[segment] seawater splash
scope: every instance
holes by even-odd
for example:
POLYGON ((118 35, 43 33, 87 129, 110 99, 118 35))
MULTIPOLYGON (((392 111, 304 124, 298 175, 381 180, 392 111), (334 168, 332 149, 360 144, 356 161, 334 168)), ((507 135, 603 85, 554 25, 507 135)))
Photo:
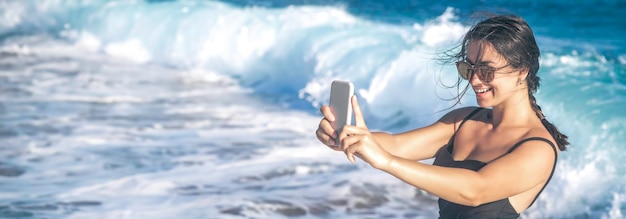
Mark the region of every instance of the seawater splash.
MULTIPOLYGON (((437 55, 436 51, 447 48, 461 36, 465 27, 457 23, 452 7, 444 12, 439 18, 409 27, 373 22, 351 15, 341 8, 318 6, 289 7, 284 9, 272 9, 256 7, 241 8, 218 2, 174 2, 149 4, 135 1, 125 2, 95 2, 81 10, 72 11, 74 5, 68 4, 68 15, 51 6, 35 9, 46 12, 45 16, 56 18, 58 35, 92 51, 100 51, 109 55, 127 59, 140 63, 150 62, 183 68, 200 68, 222 73, 238 79, 242 85, 251 87, 261 94, 277 96, 296 106, 307 107, 308 103, 297 101, 303 98, 315 106, 327 102, 330 79, 352 80, 356 85, 358 92, 368 103, 365 110, 382 122, 394 114, 397 119, 387 123, 388 128, 420 118, 417 122, 422 124, 435 118, 433 112, 447 108, 448 104, 442 104, 438 95, 450 98, 449 94, 436 90, 438 80, 449 81, 456 79, 455 75, 443 75, 434 59, 437 55), (402 91, 404 98, 415 97, 417 93, 422 93, 417 100, 398 103, 391 102, 386 96, 391 93, 399 93, 392 84, 400 83, 402 88, 414 88, 402 91), (418 110, 417 114, 397 113, 417 108, 417 103, 432 105, 435 109, 418 110)), ((42 22, 31 21, 20 26, 31 26, 42 22)))
MULTIPOLYGON (((623 62, 618 59, 611 60, 597 53, 572 51, 564 54, 546 53, 543 58, 541 71, 543 84, 538 96, 539 102, 549 114, 548 119, 553 122, 564 132, 570 136, 571 148, 566 152, 562 153, 558 171, 553 182, 546 189, 548 194, 540 198, 539 205, 547 212, 553 212, 557 215, 571 216, 584 213, 596 218, 621 218, 614 215, 623 210, 624 202, 617 198, 625 193, 626 168, 617 161, 626 158, 621 141, 625 142, 626 118, 622 115, 623 107, 626 103, 626 73, 623 62), (608 216, 607 212, 615 212, 608 216), (613 200, 611 204, 608 200, 613 200), (595 208, 600 208, 599 212, 595 208)), ((548 216, 545 214, 538 214, 539 210, 529 218, 548 216)))
MULTIPOLYGON (((345 212, 353 211, 363 215, 394 215, 390 209, 402 209, 429 218, 433 214, 432 196, 411 194, 413 190, 392 178, 370 170, 365 166, 350 166, 316 143, 311 133, 319 117, 310 115, 316 106, 326 103, 331 79, 341 79, 354 81, 370 126, 375 129, 404 130, 427 124, 438 118, 451 103, 441 100, 455 95, 455 91, 441 88, 440 84, 452 84, 457 79, 452 66, 440 66, 436 59, 439 52, 453 46, 467 28, 456 15, 460 9, 449 8, 427 20, 405 24, 383 23, 350 14, 343 6, 240 7, 221 2, 172 1, 160 2, 125 1, 0 1, 0 30, 4 68, 2 90, 3 135, 7 138, 3 157, 15 158, 0 165, 24 184, 41 186, 38 198, 1 205, 19 209, 56 209, 60 215, 121 217, 134 216, 157 217, 156 213, 140 210, 130 213, 127 209, 142 209, 166 205, 158 200, 173 201, 166 215, 174 215, 183 209, 193 216, 207 215, 200 206, 212 206, 209 214, 264 216, 308 214, 345 217, 345 212), (129 194, 109 203, 85 198, 84 194, 96 194, 93 199, 106 200, 120 193, 129 194), (315 194, 332 190, 333 197, 313 196, 302 198, 293 193, 315 194), (59 178, 45 186, 35 182, 51 177, 59 178), (194 195, 209 195, 211 200, 185 198, 194 195), (60 171, 47 170, 47 166, 58 167, 60 171), (375 177, 355 181, 364 175, 375 177), (230 197, 218 202, 214 197, 230 197), (91 212, 86 206, 99 208, 91 212), (208 176, 195 176, 204 171, 208 176)), ((562 47, 548 36, 538 36, 539 44, 551 43, 543 54, 541 71, 542 86, 537 98, 549 119, 570 136, 572 147, 561 155, 557 174, 537 203, 525 214, 526 218, 567 217, 618 218, 623 214, 626 171, 619 161, 623 160, 625 87, 625 54, 604 54, 594 50, 580 51, 562 47)), ((14 201, 25 194, 18 184, 12 184, 17 190, 6 195, 14 201)), ((473 97, 468 95, 462 105, 471 105, 473 97)))

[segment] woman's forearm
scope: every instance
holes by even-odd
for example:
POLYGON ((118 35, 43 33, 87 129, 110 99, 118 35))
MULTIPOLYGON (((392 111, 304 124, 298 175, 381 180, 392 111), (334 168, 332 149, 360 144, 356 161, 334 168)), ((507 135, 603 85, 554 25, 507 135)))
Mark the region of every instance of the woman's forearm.
POLYGON ((372 135, 375 139, 383 148, 385 150, 391 154, 395 156, 402 157, 400 153, 399 152, 399 148, 397 147, 397 143, 394 135, 389 133, 383 132, 372 132, 372 135))
POLYGON ((470 170, 458 168, 450 168, 430 165, 401 158, 402 157, 392 157, 386 165, 381 166, 377 168, 389 173, 403 181, 437 196, 452 202, 470 206, 475 206, 482 203, 478 198, 481 188, 481 178, 478 173, 470 170))

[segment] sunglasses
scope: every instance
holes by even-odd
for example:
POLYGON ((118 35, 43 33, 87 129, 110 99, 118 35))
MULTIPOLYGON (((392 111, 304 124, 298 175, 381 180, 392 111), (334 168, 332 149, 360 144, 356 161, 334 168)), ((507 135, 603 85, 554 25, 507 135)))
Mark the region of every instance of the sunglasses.
POLYGON ((497 70, 496 68, 485 65, 478 65, 480 66, 473 65, 465 61, 457 61, 456 64, 458 72, 461 77, 466 80, 471 80, 471 77, 472 79, 474 73, 478 73, 477 75, 480 80, 486 83, 493 81, 495 73, 497 70))

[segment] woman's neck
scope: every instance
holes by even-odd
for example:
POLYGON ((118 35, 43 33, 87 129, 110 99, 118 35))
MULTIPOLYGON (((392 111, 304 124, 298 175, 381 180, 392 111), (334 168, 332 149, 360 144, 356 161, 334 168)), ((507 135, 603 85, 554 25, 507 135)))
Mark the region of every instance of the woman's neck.
POLYGON ((528 94, 526 90, 523 90, 518 93, 513 95, 506 100, 499 104, 493 107, 491 119, 492 124, 494 129, 497 129, 499 127, 522 126, 526 125, 534 120, 538 119, 533 109, 532 109, 528 94))

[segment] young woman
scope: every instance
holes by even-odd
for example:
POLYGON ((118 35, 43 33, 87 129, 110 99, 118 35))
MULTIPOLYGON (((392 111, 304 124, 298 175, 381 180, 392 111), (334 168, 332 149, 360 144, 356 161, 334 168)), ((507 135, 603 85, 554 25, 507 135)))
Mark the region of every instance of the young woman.
POLYGON ((336 134, 331 125, 334 118, 327 105, 319 108, 324 116, 316 133, 319 140, 332 149, 344 152, 352 163, 355 155, 375 168, 385 171, 407 183, 439 197, 440 218, 516 218, 533 203, 552 177, 559 152, 565 150, 568 143, 567 136, 559 132, 544 116, 533 97, 539 86, 538 70, 540 53, 531 29, 523 19, 517 16, 494 16, 479 22, 466 33, 458 53, 454 57, 460 77, 469 81, 469 86, 475 92, 478 107, 468 107, 452 110, 433 124, 400 134, 390 134, 382 132, 370 132, 366 125, 356 97, 351 98, 356 125, 343 127, 342 133, 336 134), (435 157, 433 165, 415 162, 435 157), (333 146, 336 140, 340 141, 340 146, 333 146))

